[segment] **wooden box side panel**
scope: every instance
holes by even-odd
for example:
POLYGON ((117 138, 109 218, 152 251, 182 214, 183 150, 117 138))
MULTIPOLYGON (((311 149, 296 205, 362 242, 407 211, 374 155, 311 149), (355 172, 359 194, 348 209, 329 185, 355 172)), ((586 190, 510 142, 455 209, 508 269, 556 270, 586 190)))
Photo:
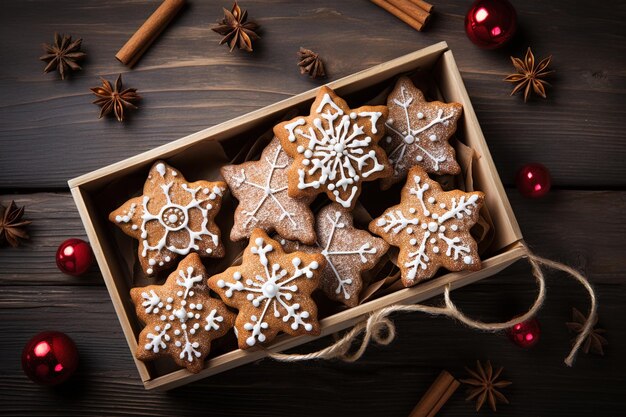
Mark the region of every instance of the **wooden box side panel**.
POLYGON ((489 208, 497 232, 494 239, 493 246, 495 250, 501 249, 523 238, 522 234, 492 158, 461 76, 451 51, 445 51, 438 66, 438 85, 445 98, 449 101, 455 101, 463 104, 463 122, 459 126, 467 142, 466 144, 476 151, 478 159, 474 171, 475 181, 483 185, 483 190, 491 190, 486 195, 486 204, 489 208))
POLYGON ((123 276, 117 264, 107 260, 115 258, 113 249, 107 244, 107 240, 98 239, 99 234, 102 233, 98 222, 91 218, 90 213, 95 213, 89 196, 79 188, 72 188, 71 191, 92 248, 94 255, 99 266, 117 316, 141 378, 144 382, 152 378, 145 363, 136 359, 134 353, 137 347, 136 336, 129 315, 134 313, 133 305, 129 301, 129 290, 125 281, 119 277, 123 276))

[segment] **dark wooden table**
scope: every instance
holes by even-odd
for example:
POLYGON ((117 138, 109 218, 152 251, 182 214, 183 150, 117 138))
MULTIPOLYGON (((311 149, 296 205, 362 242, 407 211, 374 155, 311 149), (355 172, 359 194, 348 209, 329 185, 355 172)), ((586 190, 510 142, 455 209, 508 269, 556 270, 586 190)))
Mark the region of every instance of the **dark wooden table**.
MULTIPOLYGON (((220 16, 222 2, 192 1, 132 71, 113 59, 117 50, 159 2, 152 1, 48 0, 14 1, 5 3, 0 18, 0 202, 26 204, 32 240, 19 249, 0 249, 0 413, 8 415, 265 415, 269 416, 342 415, 406 416, 442 368, 462 378, 464 365, 487 359, 505 367, 504 376, 515 383, 505 391, 512 404, 499 407, 499 415, 532 416, 617 416, 625 413, 626 273, 626 136, 626 63, 625 9, 623 1, 588 2, 527 0, 514 2, 522 26, 518 38, 506 49, 495 51, 478 50, 465 36, 462 22, 470 1, 452 0, 437 2, 435 17, 425 33, 415 32, 368 1, 245 1, 243 5, 264 28, 253 54, 228 51, 208 27, 220 16), (589 277, 598 293, 600 322, 610 342, 604 357, 581 354, 573 369, 562 364, 572 337, 565 327, 574 306, 586 312, 588 302, 583 291, 561 273, 550 273, 548 299, 538 318, 543 326, 540 344, 524 351, 499 334, 479 334, 446 319, 412 315, 395 317, 399 335, 391 346, 371 348, 357 364, 327 362, 284 364, 266 360, 224 373, 167 393, 145 392, 100 275, 96 270, 81 278, 66 277, 55 268, 54 253, 61 240, 85 235, 65 181, 79 175, 317 86, 297 73, 294 54, 299 46, 311 47, 325 57, 332 80, 445 39, 453 51, 526 240, 538 254, 573 265, 589 277), (20 369, 20 353, 31 335, 48 328, 67 332, 78 343, 82 365, 73 382, 53 390, 31 384, 20 369), (510 86, 500 80, 511 70, 509 54, 521 55, 530 44, 539 57, 552 54, 556 74, 548 99, 523 103, 522 97, 509 97, 510 86), (98 84, 98 75, 111 79, 121 72, 127 85, 137 87, 143 96, 142 107, 125 125, 110 119, 99 121, 89 88, 98 84), (42 75, 41 43, 50 41, 55 30, 81 36, 88 56, 83 71, 63 82, 52 74, 42 75), (555 189, 543 200, 525 200, 516 190, 512 179, 518 166, 536 160, 551 168, 555 189)), ((467 313, 485 320, 502 320, 525 311, 536 291, 527 265, 519 264, 499 275, 454 292, 454 298, 467 313)), ((446 405, 441 416, 474 416, 473 405, 465 402, 462 388, 446 405)), ((331 342, 326 338, 306 347, 312 350, 331 342)))

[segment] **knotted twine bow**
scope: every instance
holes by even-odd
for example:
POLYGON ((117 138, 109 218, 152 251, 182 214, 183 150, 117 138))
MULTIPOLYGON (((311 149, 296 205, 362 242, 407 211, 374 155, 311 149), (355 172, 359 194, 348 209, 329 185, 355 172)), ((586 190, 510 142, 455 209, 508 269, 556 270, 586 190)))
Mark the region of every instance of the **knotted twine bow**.
POLYGON ((370 314, 368 319, 357 324, 334 343, 326 348, 306 354, 285 354, 268 352, 268 356, 276 360, 287 362, 292 362, 316 359, 328 359, 339 358, 347 362, 353 362, 359 359, 367 348, 371 340, 381 345, 387 345, 393 341, 396 333, 394 324, 388 317, 391 313, 400 312, 421 312, 431 315, 442 315, 456 319, 471 328, 490 332, 494 332, 507 329, 534 316, 542 306, 546 298, 545 279, 541 265, 567 273, 585 287, 589 295, 591 304, 589 313, 581 332, 579 333, 569 354, 564 361, 567 366, 572 366, 577 353, 581 345, 588 336, 592 329, 597 310, 595 293, 591 285, 583 275, 567 265, 537 256, 528 250, 527 258, 532 267, 532 273, 538 285, 538 294, 532 307, 524 314, 506 322, 488 323, 472 319, 464 315, 455 305, 450 298, 450 284, 446 285, 444 292, 444 307, 436 307, 417 304, 411 305, 394 305, 382 308, 370 314), (352 345, 362 333, 363 337, 357 350, 350 352, 352 345))

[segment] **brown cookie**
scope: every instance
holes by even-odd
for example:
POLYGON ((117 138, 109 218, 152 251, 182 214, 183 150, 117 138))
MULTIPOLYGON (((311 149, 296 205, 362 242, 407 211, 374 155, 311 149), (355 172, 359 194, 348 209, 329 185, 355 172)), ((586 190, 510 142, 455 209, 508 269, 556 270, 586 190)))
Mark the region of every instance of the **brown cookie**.
POLYGON ((281 331, 294 335, 318 335, 320 331, 317 319, 317 307, 309 295, 318 287, 320 274, 326 262, 322 255, 299 252, 285 254, 280 244, 271 238, 261 229, 254 229, 251 235, 250 243, 243 253, 242 265, 230 267, 222 273, 210 278, 208 284, 222 299, 226 304, 239 310, 235 324, 239 347, 246 350, 258 343, 269 342, 281 331))
POLYGON ((209 353, 211 341, 226 334, 234 326, 235 314, 229 311, 222 301, 210 297, 207 285, 207 274, 198 255, 193 252, 181 261, 176 271, 171 273, 164 284, 131 289, 131 298, 135 305, 138 318, 146 324, 139 336, 136 355, 139 360, 148 361, 164 356, 171 356, 176 363, 194 373, 201 371, 204 366, 204 360, 209 353))
POLYGON ((383 150, 378 144, 384 133, 384 123, 387 117, 387 106, 365 106, 354 109, 350 109, 344 100, 339 97, 329 87, 322 87, 311 107, 310 116, 301 116, 274 126, 274 132, 284 149, 294 160, 289 172, 289 195, 293 197, 313 197, 325 191, 329 198, 347 208, 353 208, 360 194, 362 181, 371 181, 391 175, 392 169, 383 150))
MULTIPOLYGON (((373 236, 369 232, 354 228, 352 213, 334 202, 322 208, 316 215, 316 231, 318 239, 315 246, 298 245, 293 248, 308 253, 321 253, 327 260, 326 266, 322 271, 320 286, 328 298, 342 303, 350 307, 357 306, 359 299, 359 295, 363 286, 362 273, 374 267, 390 247, 383 239, 373 236)), ((285 249, 289 249, 292 245, 287 245, 285 249)))
POLYGON ((238 165, 229 165, 222 168, 221 172, 232 193, 239 201, 234 218, 234 224, 230 236, 233 241, 249 238, 253 229, 258 228, 262 229, 268 233, 275 231, 285 238, 311 244, 315 243, 314 218, 309 206, 314 197, 296 198, 289 197, 287 190, 288 177, 287 169, 293 161, 282 148, 278 139, 274 138, 263 151, 260 160, 245 163, 238 165))
POLYGON ((373 220, 369 226, 370 231, 380 236, 389 243, 400 248, 397 264, 401 271, 403 284, 408 288, 421 281, 432 277, 441 266, 451 271, 468 270, 480 270, 481 264, 477 249, 477 244, 470 234, 470 228, 478 221, 479 212, 484 200, 484 195, 481 191, 468 193, 458 190, 444 192, 436 181, 431 180, 423 168, 416 166, 409 170, 408 179, 402 191, 400 204, 389 208, 379 217, 373 220))
POLYGON ((180 172, 162 161, 157 161, 153 166, 144 185, 143 195, 129 200, 109 215, 109 220, 119 227, 128 235, 139 241, 138 251, 140 264, 146 274, 151 275, 172 265, 180 257, 195 251, 202 256, 219 257, 224 256, 224 249, 220 237, 220 231, 213 221, 221 206, 223 193, 227 188, 224 182, 199 181, 191 183, 187 182, 180 172))
POLYGON ((458 103, 445 103, 437 101, 427 102, 422 92, 416 88, 408 77, 401 77, 388 97, 387 104, 389 111, 389 116, 386 122, 386 137, 380 144, 385 150, 393 169, 393 175, 381 181, 381 188, 386 189, 392 185, 403 180, 412 166, 422 166, 428 173, 437 174, 458 174, 461 170, 455 158, 455 150, 447 142, 457 129, 457 122, 462 113, 462 105, 458 103))

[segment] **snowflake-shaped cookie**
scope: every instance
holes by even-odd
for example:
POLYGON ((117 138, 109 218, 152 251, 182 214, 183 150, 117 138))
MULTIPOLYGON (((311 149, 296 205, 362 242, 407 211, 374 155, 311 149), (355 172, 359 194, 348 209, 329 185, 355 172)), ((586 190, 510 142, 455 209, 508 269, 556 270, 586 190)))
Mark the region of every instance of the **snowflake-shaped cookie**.
POLYGON ((416 166, 409 170, 407 181, 402 191, 400 204, 387 209, 381 216, 373 220, 369 226, 370 231, 382 237, 389 243, 400 248, 397 264, 401 271, 403 284, 408 287, 433 276, 441 266, 451 271, 468 270, 477 270, 482 267, 477 251, 477 244, 470 234, 470 229, 477 221, 484 198, 482 191, 468 193, 458 190, 444 192, 436 181, 431 180, 423 168, 416 166))
POLYGON ((359 295, 363 286, 362 273, 374 267, 390 247, 383 239, 373 236, 369 232, 354 228, 352 215, 349 210, 334 203, 322 208, 316 215, 316 225, 317 241, 315 246, 301 245, 295 245, 288 241, 283 245, 287 249, 299 250, 309 253, 321 253, 327 260, 326 266, 322 271, 320 287, 330 299, 341 302, 350 307, 357 306, 359 299, 359 295))
POLYGON ((239 310, 235 324, 240 348, 245 349, 254 346, 258 343, 269 342, 281 331, 294 335, 308 334, 317 335, 320 331, 317 319, 317 307, 309 295, 318 287, 320 272, 325 265, 325 260, 322 255, 299 252, 285 254, 279 243, 272 239, 260 229, 255 229, 251 235, 249 246, 244 251, 242 265, 230 267, 222 273, 209 278, 209 285, 222 299, 226 304, 239 310))
POLYGON ((223 194, 227 188, 224 182, 199 181, 191 183, 187 182, 180 172, 160 160, 154 164, 144 185, 143 195, 129 200, 109 215, 109 220, 119 227, 128 235, 139 241, 138 251, 140 264, 146 274, 152 275, 172 264, 181 255, 186 255, 193 251, 203 256, 220 257, 225 255, 218 228, 213 221, 220 208, 223 194))
POLYGON ((387 102, 389 110, 389 116, 386 122, 386 137, 380 144, 385 150, 393 169, 393 175, 381 181, 381 187, 385 189, 404 179, 412 166, 422 166, 428 173, 441 174, 458 174, 461 170, 455 158, 455 150, 449 145, 448 140, 456 130, 458 120, 462 112, 462 105, 458 103, 445 103, 437 101, 427 102, 422 92, 416 88, 408 77, 401 77, 388 97, 387 102))
POLYGON ((360 194, 362 181, 371 181, 391 175, 392 170, 389 164, 385 153, 378 143, 384 133, 384 123, 387 117, 387 106, 366 106, 351 110, 344 100, 339 97, 329 87, 322 87, 313 103, 309 116, 301 116, 274 126, 274 133, 279 138, 284 149, 295 160, 289 171, 289 195, 293 197, 314 196, 325 191, 329 198, 347 208, 353 208, 360 194))
POLYGON ((221 172, 232 193, 239 201, 234 218, 234 224, 230 235, 233 242, 249 237, 253 229, 260 228, 269 233, 275 231, 285 238, 301 241, 310 244, 315 243, 314 218, 309 206, 314 197, 294 198, 288 196, 287 187, 287 169, 293 161, 282 148, 278 139, 274 138, 263 151, 259 161, 248 162, 238 165, 229 165, 222 168, 221 172))
POLYGON ((171 356, 178 365, 196 373, 203 369, 204 361, 210 350, 210 344, 212 340, 222 336, 234 325, 235 314, 230 312, 221 300, 210 297, 206 283, 207 275, 198 254, 190 254, 180 262, 176 271, 172 272, 164 284, 132 289, 131 294, 139 319, 146 324, 139 337, 136 355, 138 359, 146 361, 155 359, 162 356, 171 356))

